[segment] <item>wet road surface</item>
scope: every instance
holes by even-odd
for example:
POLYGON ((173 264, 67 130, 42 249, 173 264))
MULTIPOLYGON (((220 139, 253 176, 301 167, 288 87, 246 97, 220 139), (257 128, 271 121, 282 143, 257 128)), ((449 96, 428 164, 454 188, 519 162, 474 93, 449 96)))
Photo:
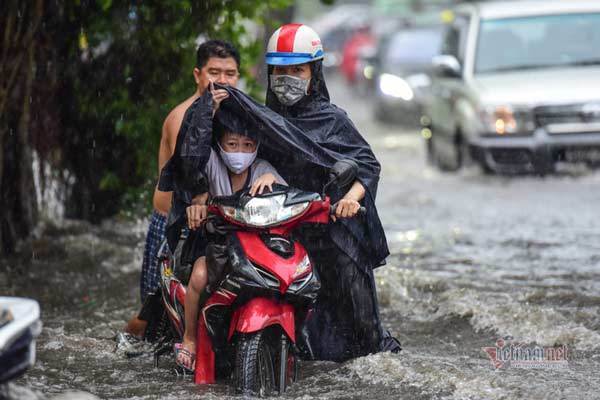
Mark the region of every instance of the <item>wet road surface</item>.
MULTIPOLYGON (((283 397, 302 399, 600 399, 600 229, 597 224, 600 208, 600 173, 576 167, 547 178, 485 176, 474 167, 456 174, 443 174, 426 165, 422 141, 416 133, 374 122, 369 104, 332 79, 332 101, 348 111, 355 124, 371 144, 383 167, 378 203, 392 252, 387 265, 376 272, 384 325, 399 337, 405 350, 400 355, 376 354, 345 363, 303 363, 299 382, 283 397), (570 358, 567 365, 543 364, 535 368, 494 368, 483 347, 494 347, 500 337, 525 346, 566 346, 570 358)), ((38 363, 18 384, 50 396, 68 390, 82 390, 106 399, 164 399, 187 398, 220 399, 234 396, 226 384, 198 387, 172 373, 172 362, 165 358, 156 370, 149 356, 129 360, 114 352, 113 336, 137 309, 139 272, 146 222, 109 221, 97 228, 81 222, 67 222, 59 228, 46 228, 45 235, 31 244, 20 258, 0 261, 0 293, 32 297, 41 301, 44 329, 38 344, 38 363)))

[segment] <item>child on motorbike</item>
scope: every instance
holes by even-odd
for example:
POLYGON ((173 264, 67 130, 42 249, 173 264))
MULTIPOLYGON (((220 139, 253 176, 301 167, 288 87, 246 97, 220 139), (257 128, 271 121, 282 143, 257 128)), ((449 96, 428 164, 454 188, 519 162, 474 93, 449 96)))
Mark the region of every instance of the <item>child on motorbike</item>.
MULTIPOLYGON (((223 196, 231 195, 240 190, 250 188, 250 195, 262 194, 266 187, 272 190, 273 183, 288 185, 270 163, 264 160, 256 158, 258 145, 257 140, 249 136, 247 132, 234 132, 223 125, 215 118, 213 125, 213 132, 216 139, 216 152, 213 148, 205 168, 204 173, 208 182, 209 192, 194 198, 192 205, 186 209, 188 227, 192 230, 199 228, 207 216, 207 204, 208 197, 223 196)), ((182 343, 175 344, 176 361, 179 366, 191 372, 195 369, 195 359, 197 322, 199 309, 199 299, 207 284, 207 267, 205 255, 196 258, 186 292, 185 301, 185 330, 182 343)))

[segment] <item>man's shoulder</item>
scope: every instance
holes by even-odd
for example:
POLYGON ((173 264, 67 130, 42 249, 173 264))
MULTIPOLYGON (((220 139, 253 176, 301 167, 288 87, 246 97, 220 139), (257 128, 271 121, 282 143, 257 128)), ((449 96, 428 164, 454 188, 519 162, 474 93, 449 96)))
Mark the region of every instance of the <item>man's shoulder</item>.
POLYGON ((165 119, 163 126, 167 131, 173 131, 178 132, 186 112, 188 108, 192 105, 193 101, 198 97, 196 96, 192 96, 176 106, 171 110, 165 119))

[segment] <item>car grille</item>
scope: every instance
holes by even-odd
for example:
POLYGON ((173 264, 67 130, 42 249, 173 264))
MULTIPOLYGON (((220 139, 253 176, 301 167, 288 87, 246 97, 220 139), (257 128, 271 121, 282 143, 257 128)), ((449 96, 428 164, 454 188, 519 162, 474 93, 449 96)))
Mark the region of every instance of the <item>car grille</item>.
POLYGON ((543 127, 551 134, 560 134, 581 133, 600 132, 600 102, 596 103, 590 103, 570 105, 537 107, 535 110, 535 117, 536 123, 539 127, 543 127))

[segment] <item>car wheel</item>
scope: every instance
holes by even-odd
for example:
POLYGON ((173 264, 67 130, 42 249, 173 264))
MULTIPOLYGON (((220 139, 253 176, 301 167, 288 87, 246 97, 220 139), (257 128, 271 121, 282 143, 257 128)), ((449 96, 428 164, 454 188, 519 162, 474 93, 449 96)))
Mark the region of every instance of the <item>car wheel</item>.
POLYGON ((434 163, 441 171, 448 172, 457 171, 460 167, 460 148, 456 142, 452 146, 452 161, 445 158, 439 150, 439 144, 438 139, 434 139, 434 135, 429 141, 431 141, 432 159, 434 163))
POLYGON ((457 134, 456 147, 458 168, 473 166, 474 162, 468 143, 466 142, 461 134, 457 134))

